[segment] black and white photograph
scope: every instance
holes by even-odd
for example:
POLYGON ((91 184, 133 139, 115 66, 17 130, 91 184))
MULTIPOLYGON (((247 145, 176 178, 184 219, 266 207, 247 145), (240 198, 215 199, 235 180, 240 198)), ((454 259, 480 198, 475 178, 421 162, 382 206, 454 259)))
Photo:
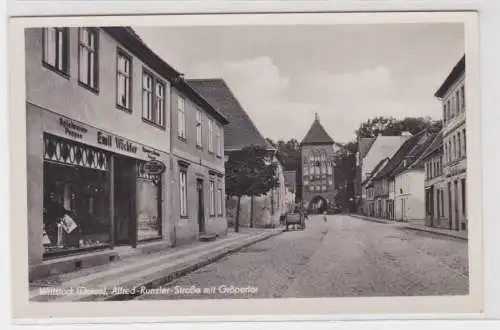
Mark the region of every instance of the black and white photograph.
POLYGON ((26 271, 27 302, 36 308, 92 302, 129 304, 226 302, 227 306, 253 301, 254 306, 265 302, 278 309, 284 298, 304 299, 337 298, 368 303, 372 298, 398 305, 398 299, 420 299, 416 311, 442 307, 453 313, 480 310, 480 207, 473 204, 479 184, 478 115, 475 44, 468 32, 466 13, 446 19, 417 18, 338 21, 312 17, 298 25, 293 17, 277 25, 272 18, 224 20, 228 15, 193 23, 174 16, 68 20, 60 18, 22 25, 17 30, 24 85, 23 97, 15 111, 22 112, 23 155, 24 197, 25 218, 11 219, 23 223, 18 243, 27 245, 18 255, 19 269, 26 271))

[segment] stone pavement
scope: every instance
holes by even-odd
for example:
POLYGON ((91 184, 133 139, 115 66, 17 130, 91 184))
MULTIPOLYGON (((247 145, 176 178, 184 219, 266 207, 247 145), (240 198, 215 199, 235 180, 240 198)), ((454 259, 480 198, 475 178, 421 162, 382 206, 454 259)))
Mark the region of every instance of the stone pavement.
POLYGON ((467 232, 461 231, 456 231, 447 229, 430 227, 419 225, 411 224, 404 222, 372 217, 356 214, 350 214, 350 216, 365 220, 372 221, 380 223, 388 224, 405 228, 406 229, 422 231, 430 233, 452 237, 465 240, 468 240, 468 236, 467 232))
POLYGON ((188 273, 220 259, 229 254, 283 232, 284 228, 270 229, 259 229, 241 228, 240 233, 231 232, 227 236, 212 242, 198 242, 191 245, 174 248, 165 251, 148 254, 142 254, 102 266, 85 269, 75 272, 57 275, 30 283, 30 301, 89 301, 112 300, 125 300, 141 294, 141 292, 150 288, 160 286, 188 273))

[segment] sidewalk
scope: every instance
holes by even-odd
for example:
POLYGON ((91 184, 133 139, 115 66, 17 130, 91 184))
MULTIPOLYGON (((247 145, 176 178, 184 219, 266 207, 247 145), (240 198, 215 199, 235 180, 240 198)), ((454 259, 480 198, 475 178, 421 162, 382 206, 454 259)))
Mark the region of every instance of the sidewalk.
POLYGON ((405 229, 413 230, 422 231, 439 235, 447 236, 456 238, 464 240, 468 240, 468 236, 467 232, 461 231, 457 231, 446 229, 430 227, 425 226, 421 225, 416 225, 403 222, 385 219, 372 217, 356 214, 350 214, 350 216, 365 220, 396 226, 401 227, 405 229))
POLYGON ((284 228, 270 229, 259 229, 241 228, 240 233, 229 232, 227 236, 211 242, 199 242, 189 245, 149 254, 142 254, 102 266, 90 268, 66 274, 57 275, 30 283, 30 301, 56 301, 60 302, 79 301, 126 300, 141 294, 141 290, 149 289, 161 286, 177 278, 220 259, 229 254, 253 244, 279 234, 283 232, 284 228))

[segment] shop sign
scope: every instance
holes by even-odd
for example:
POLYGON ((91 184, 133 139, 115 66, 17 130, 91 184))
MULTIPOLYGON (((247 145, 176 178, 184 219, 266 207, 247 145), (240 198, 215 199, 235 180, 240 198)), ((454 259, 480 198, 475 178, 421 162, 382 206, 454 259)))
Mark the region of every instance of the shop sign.
POLYGON ((83 134, 87 133, 88 130, 84 127, 68 119, 60 117, 59 120, 59 125, 64 128, 64 130, 65 134, 70 136, 73 138, 77 139, 81 139, 83 138, 83 134))
POLYGON ((116 148, 122 151, 124 151, 135 154, 137 151, 137 146, 131 142, 119 137, 114 136, 114 140, 112 136, 112 135, 98 131, 97 134, 97 143, 103 145, 107 146, 111 148, 116 148))
POLYGON ((152 149, 148 148, 147 148, 143 146, 142 149, 143 152, 147 154, 150 159, 154 159, 161 156, 160 153, 152 149))
POLYGON ((144 164, 144 171, 150 175, 159 175, 165 171, 165 165, 163 162, 156 160, 150 160, 144 164))

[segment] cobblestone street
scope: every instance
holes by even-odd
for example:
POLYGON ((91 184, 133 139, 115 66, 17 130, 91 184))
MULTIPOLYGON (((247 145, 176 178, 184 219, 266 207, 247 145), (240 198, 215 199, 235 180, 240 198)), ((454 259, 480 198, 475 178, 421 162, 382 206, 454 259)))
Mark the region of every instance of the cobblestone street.
POLYGON ((148 294, 137 299, 177 299, 232 298, 313 297, 443 295, 460 295, 468 292, 467 241, 410 230, 390 225, 371 222, 344 215, 333 215, 325 223, 321 216, 311 216, 304 231, 290 231, 253 245, 188 275, 178 279, 163 288, 169 289, 168 294, 148 294))

